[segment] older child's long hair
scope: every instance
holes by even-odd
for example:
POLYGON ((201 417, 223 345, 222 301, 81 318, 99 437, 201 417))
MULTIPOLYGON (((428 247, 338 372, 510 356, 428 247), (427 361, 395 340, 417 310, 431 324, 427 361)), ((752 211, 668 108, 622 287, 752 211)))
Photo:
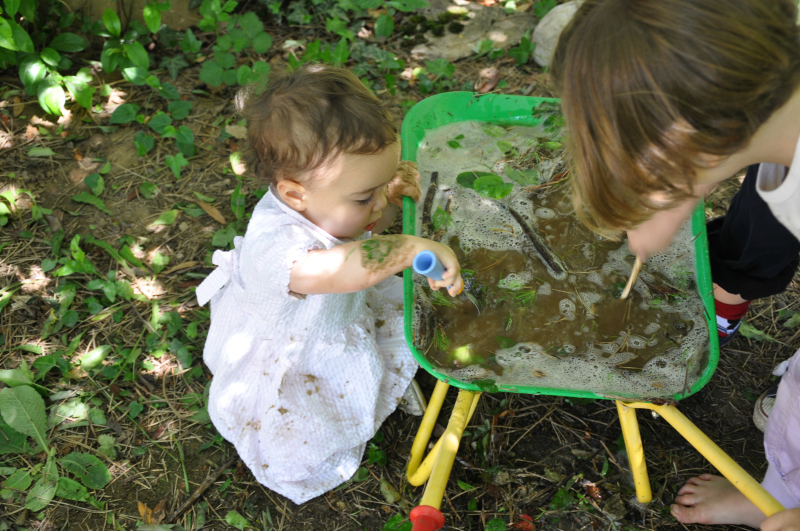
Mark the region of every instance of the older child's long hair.
POLYGON ((724 157, 746 148, 756 130, 780 107, 786 103, 800 83, 800 29, 797 25, 797 0, 586 0, 562 35, 552 62, 552 74, 562 100, 574 173, 574 200, 577 213, 588 226, 601 231, 628 229, 693 194, 694 169, 703 166, 704 155, 724 157), (654 193, 667 199, 666 203, 653 201, 654 193))
POLYGON ((307 186, 314 186, 308 175, 323 164, 331 156, 342 154, 376 154, 397 140, 397 127, 389 108, 367 89, 355 75, 345 69, 310 63, 296 71, 271 77, 267 89, 260 92, 257 86, 248 87, 240 91, 236 100, 238 110, 247 121, 248 140, 251 153, 248 159, 249 170, 268 184, 284 179, 296 180, 307 186))

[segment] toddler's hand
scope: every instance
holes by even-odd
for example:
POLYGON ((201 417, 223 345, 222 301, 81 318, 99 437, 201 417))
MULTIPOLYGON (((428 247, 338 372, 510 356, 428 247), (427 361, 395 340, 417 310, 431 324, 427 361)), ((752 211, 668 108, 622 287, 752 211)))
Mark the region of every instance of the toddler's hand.
POLYGON ((800 508, 793 509, 785 510, 771 516, 761 523, 761 531, 800 531, 800 508))
POLYGON ((407 196, 416 202, 419 201, 421 192, 420 185, 420 176, 415 163, 411 161, 401 161, 398 165, 396 173, 393 179, 389 182, 387 190, 387 200, 391 203, 396 205, 402 207, 403 196, 407 196))
POLYGON ((428 278, 429 285, 431 289, 436 290, 440 288, 447 288, 448 293, 453 297, 459 294, 463 289, 463 279, 460 273, 460 265, 454 252, 448 247, 442 244, 429 240, 424 240, 426 243, 425 248, 433 252, 445 268, 442 280, 436 281, 432 279, 428 278))

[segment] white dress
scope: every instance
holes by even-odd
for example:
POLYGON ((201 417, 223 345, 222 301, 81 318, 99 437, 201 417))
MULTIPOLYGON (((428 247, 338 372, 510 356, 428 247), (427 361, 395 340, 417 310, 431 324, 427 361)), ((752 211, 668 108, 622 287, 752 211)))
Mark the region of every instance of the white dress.
POLYGON ((213 374, 207 410, 213 423, 223 437, 231 442, 259 482, 299 504, 317 496, 348 480, 358 468, 366 445, 383 421, 397 407, 418 366, 406 344, 403 331, 402 280, 394 276, 371 289, 347 294, 298 295, 289 291, 290 270, 294 262, 311 249, 328 249, 343 243, 317 227, 269 192, 257 205, 244 238, 237 238, 233 252, 214 252, 214 263, 219 266, 197 290, 201 305, 211 297, 211 325, 204 349, 204 361, 213 374))

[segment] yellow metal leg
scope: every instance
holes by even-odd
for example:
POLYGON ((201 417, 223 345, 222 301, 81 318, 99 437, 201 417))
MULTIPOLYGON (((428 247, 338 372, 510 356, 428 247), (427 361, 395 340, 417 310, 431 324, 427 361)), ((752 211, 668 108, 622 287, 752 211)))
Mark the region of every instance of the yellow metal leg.
POLYGON ((640 503, 649 503, 652 499, 652 492, 649 480, 643 448, 635 409, 628 407, 617 399, 616 403, 629 462, 636 489, 637 499, 640 503))
POLYGON ((430 401, 419 431, 412 446, 412 454, 407 473, 409 483, 417 487, 428 480, 419 505, 439 508, 464 429, 475 411, 480 394, 464 390, 460 390, 446 430, 427 457, 422 462, 422 455, 427 444, 448 387, 446 383, 438 382, 430 401))
POLYGON ((743 469, 675 407, 671 405, 658 406, 648 403, 626 403, 625 407, 632 408, 651 409, 660 415, 671 425, 721 473, 728 480, 768 517, 784 509, 758 482, 743 469))

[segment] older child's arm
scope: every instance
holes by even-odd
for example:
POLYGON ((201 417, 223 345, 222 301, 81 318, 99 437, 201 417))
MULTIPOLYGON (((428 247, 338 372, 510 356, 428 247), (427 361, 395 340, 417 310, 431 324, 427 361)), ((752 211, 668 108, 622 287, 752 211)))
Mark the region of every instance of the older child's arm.
POLYGON ((460 273, 460 266, 454 253, 449 247, 433 241, 409 235, 386 235, 340 245, 328 250, 320 250, 310 251, 294 264, 291 273, 289 287, 292 292, 303 294, 344 293, 360 291, 378 283, 410 266, 415 255, 422 250, 430 250, 438 257, 446 269, 441 281, 428 281, 432 288, 451 287, 448 291, 453 297, 461 291, 463 283, 460 273))
POLYGON ((653 217, 627 232, 629 247, 634 254, 645 260, 648 256, 665 248, 671 243, 681 226, 691 215, 699 199, 715 187, 717 183, 695 185, 694 190, 697 197, 690 198, 672 209, 659 211, 653 217))
POLYGON ((795 508, 782 511, 771 516, 761 523, 761 531, 800 531, 800 508, 795 508))

